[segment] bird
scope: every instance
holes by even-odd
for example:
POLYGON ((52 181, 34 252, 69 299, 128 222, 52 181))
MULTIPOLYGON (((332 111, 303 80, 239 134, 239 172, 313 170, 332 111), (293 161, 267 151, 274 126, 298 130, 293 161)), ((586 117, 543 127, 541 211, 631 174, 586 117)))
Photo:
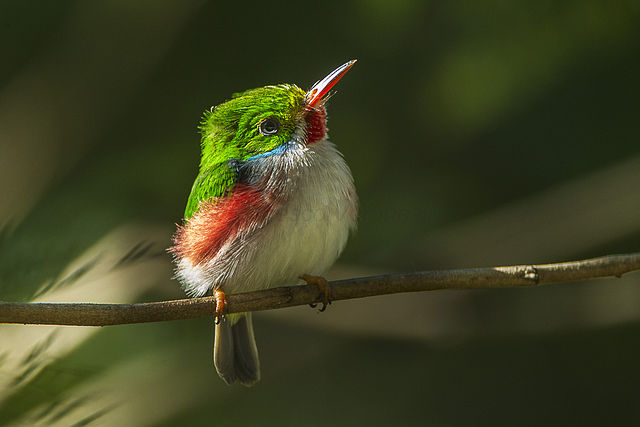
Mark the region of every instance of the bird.
POLYGON ((305 282, 316 284, 322 292, 323 310, 330 301, 329 286, 322 276, 340 255, 357 223, 358 202, 352 174, 342 155, 333 143, 328 140, 326 102, 332 94, 331 89, 353 66, 357 60, 352 60, 337 68, 306 91, 294 84, 269 85, 233 94, 230 99, 205 112, 199 126, 201 133, 201 155, 198 173, 189 194, 183 221, 177 226, 170 249, 175 265, 175 274, 188 296, 197 297, 213 294, 217 302, 214 350, 214 364, 218 374, 228 384, 254 385, 260 378, 260 365, 250 312, 222 315, 226 294, 254 291, 305 282))

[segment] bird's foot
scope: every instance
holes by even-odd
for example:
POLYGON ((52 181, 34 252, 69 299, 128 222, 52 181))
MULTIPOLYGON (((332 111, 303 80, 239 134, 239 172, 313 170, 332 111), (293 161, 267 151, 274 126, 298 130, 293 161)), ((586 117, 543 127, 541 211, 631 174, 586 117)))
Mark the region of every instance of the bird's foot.
MULTIPOLYGON (((303 280, 308 284, 315 285, 321 290, 322 296, 322 301, 323 307, 318 311, 322 312, 326 310, 327 305, 331 304, 330 295, 331 297, 331 289, 326 279, 320 276, 316 276, 305 274, 299 277, 303 280)), ((309 304, 312 308, 316 308, 316 304, 309 304)))
POLYGON ((224 312, 226 308, 226 296, 224 292, 216 288, 213 293, 215 299, 216 305, 215 303, 214 313, 215 321, 216 325, 220 323, 224 318, 224 312))

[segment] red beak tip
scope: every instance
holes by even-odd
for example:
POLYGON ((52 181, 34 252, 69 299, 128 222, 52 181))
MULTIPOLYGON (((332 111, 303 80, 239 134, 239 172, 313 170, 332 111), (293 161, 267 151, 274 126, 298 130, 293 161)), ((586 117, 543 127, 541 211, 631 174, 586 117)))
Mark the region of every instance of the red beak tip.
POLYGON ((308 91, 306 96, 308 108, 314 108, 329 91, 346 73, 355 63, 357 60, 354 59, 342 65, 331 72, 326 77, 319 81, 308 91))

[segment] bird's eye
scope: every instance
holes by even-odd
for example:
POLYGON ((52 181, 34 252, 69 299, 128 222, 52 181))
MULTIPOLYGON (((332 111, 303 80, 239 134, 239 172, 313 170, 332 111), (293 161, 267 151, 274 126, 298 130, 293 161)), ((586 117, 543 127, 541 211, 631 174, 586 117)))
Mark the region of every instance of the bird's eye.
POLYGON ((262 135, 267 136, 272 136, 278 133, 280 129, 280 124, 278 120, 270 117, 260 122, 259 127, 259 131, 262 135))

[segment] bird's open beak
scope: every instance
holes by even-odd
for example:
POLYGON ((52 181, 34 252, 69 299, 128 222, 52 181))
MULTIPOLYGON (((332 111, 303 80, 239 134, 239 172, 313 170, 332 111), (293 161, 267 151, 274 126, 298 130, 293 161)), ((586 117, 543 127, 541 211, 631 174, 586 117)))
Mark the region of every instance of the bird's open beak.
POLYGON ((352 60, 337 68, 324 78, 313 85, 313 87, 306 93, 306 104, 307 108, 311 109, 318 105, 323 98, 330 90, 346 73, 351 67, 355 64, 356 60, 352 60))

